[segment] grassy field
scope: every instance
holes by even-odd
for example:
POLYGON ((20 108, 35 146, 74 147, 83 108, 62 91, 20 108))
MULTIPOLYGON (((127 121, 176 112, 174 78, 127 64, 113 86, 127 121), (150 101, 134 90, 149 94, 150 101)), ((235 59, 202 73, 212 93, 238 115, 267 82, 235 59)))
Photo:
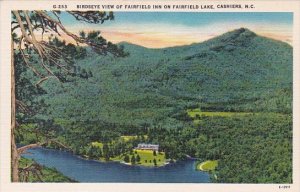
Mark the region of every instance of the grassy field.
POLYGON ((121 136, 120 137, 125 141, 129 141, 137 138, 137 136, 125 135, 121 136))
POLYGON ((206 112, 202 111, 199 109, 188 109, 187 112, 190 117, 195 118, 198 116, 200 117, 203 116, 207 116, 211 117, 215 116, 226 117, 230 117, 236 115, 248 115, 253 113, 243 112, 206 112))
POLYGON ((209 160, 198 164, 197 165, 196 169, 198 170, 205 171, 211 171, 215 170, 215 169, 218 165, 218 161, 216 160, 209 160))
POLYGON ((157 165, 158 166, 162 166, 164 165, 166 161, 165 157, 165 153, 163 152, 157 153, 155 157, 153 154, 153 151, 149 150, 134 150, 135 156, 139 155, 141 159, 139 163, 136 163, 143 166, 154 166, 154 159, 156 159, 157 165))
MULTIPOLYGON (((153 166, 161 166, 165 165, 166 161, 164 152, 157 152, 155 156, 152 150, 133 150, 133 154, 131 154, 128 152, 123 154, 119 156, 111 157, 110 158, 111 161, 117 161, 124 162, 124 159, 127 154, 129 157, 129 163, 127 164, 131 164, 131 160, 133 155, 135 156, 135 159, 138 155, 140 157, 140 161, 135 163, 136 165, 149 166, 147 167, 153 166), (156 161, 156 165, 154 163, 154 158, 156 161)), ((101 148, 102 150, 103 148, 103 143, 99 142, 100 141, 96 141, 91 143, 92 146, 101 148)), ((137 136, 121 136, 122 139, 124 139, 124 141, 129 141, 133 139, 137 138, 137 136)), ((104 157, 101 157, 97 160, 104 161, 105 161, 104 157)), ((145 137, 147 137, 146 134, 145 137)))
MULTIPOLYGON (((122 139, 126 142, 127 142, 131 140, 137 139, 139 137, 136 135, 123 135, 119 137, 122 139)), ((91 143, 92 145, 93 146, 101 148, 103 148, 103 143, 98 141, 93 142, 91 143)), ((144 135, 144 138, 147 139, 147 135, 144 135)))
MULTIPOLYGON (((112 161, 120 161, 124 162, 124 159, 126 155, 128 155, 130 160, 131 160, 132 156, 134 155, 136 159, 137 155, 141 156, 140 157, 140 161, 135 163, 137 165, 145 166, 150 167, 155 166, 154 161, 155 158, 156 160, 156 166, 161 166, 165 165, 166 161, 164 152, 160 152, 155 155, 154 155, 152 150, 135 150, 134 149, 133 154, 126 153, 128 154, 124 154, 123 155, 111 158, 112 161)), ((128 161, 130 162, 128 164, 132 165, 131 161, 128 161)))
MULTIPOLYGON (((136 135, 131 136, 133 135, 121 135, 123 136, 119 136, 125 141, 129 141, 135 139, 137 139, 139 137, 136 135)), ((146 139, 147 139, 147 135, 142 136, 146 139)))
POLYGON ((101 148, 102 150, 103 146, 103 143, 95 141, 95 142, 90 143, 92 144, 92 146, 101 148))

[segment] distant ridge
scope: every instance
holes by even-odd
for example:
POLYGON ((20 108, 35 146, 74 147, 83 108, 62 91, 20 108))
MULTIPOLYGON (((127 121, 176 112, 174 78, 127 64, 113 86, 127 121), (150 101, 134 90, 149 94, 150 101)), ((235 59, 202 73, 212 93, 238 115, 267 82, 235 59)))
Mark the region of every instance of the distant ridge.
POLYGON ((290 45, 291 44, 286 43, 286 42, 274 39, 271 38, 258 35, 254 32, 247 28, 241 27, 242 28, 235 29, 231 31, 221 34, 206 40, 202 42, 197 42, 185 45, 178 45, 169 47, 161 48, 151 48, 144 46, 125 41, 123 41, 116 44, 121 45, 125 47, 128 46, 134 46, 146 49, 152 49, 156 50, 161 49, 180 48, 182 47, 198 45, 204 43, 213 41, 217 40, 223 42, 225 45, 225 43, 230 44, 235 43, 238 45, 244 46, 248 43, 246 41, 256 37, 262 37, 270 39, 290 45), (244 40, 244 44, 242 44, 243 42, 244 40))
MULTIPOLYGON (((88 119, 98 118, 98 113, 106 122, 129 124, 143 122, 147 119, 161 119, 166 114, 171 114, 174 108, 181 108, 185 106, 201 106, 207 110, 228 111, 257 111, 286 112, 291 111, 293 73, 292 68, 293 48, 288 44, 283 42, 260 36, 246 28, 239 28, 201 43, 161 49, 150 49, 125 42, 120 43, 130 55, 124 58, 109 58, 90 52, 85 59, 78 61, 77 65, 93 73, 91 78, 86 81, 77 80, 78 92, 72 88, 72 82, 64 87, 70 86, 70 90, 66 92, 59 90, 57 85, 47 85, 53 93, 45 100, 56 103, 52 106, 59 106, 51 113, 59 116, 65 114, 58 110, 64 105, 61 100, 54 99, 61 94, 68 98, 63 101, 75 101, 85 104, 79 108, 89 108, 94 111, 92 117, 89 113, 88 119), (153 112, 153 108, 161 112, 153 112)), ((170 120, 171 126, 177 126, 178 121, 170 120)))

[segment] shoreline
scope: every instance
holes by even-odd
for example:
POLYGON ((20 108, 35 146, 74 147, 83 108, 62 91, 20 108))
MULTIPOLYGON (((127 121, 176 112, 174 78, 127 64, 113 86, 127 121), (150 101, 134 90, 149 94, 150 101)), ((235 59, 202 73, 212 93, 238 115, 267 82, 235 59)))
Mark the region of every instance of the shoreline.
POLYGON ((140 164, 135 164, 127 163, 123 161, 113 160, 110 161, 113 162, 117 162, 124 165, 132 166, 136 166, 148 168, 158 168, 163 167, 169 164, 171 163, 169 162, 167 162, 162 165, 156 166, 152 165, 154 166, 148 166, 140 164))
POLYGON ((200 163, 199 161, 196 165, 196 170, 207 172, 214 171, 215 169, 218 165, 218 161, 216 160, 208 160, 200 163), (204 168, 202 167, 209 164, 210 166, 211 167, 204 168))
POLYGON ((198 166, 200 171, 205 171, 206 172, 210 170, 207 170, 203 169, 203 164, 204 166, 205 162, 204 162, 200 163, 200 164, 196 166, 196 169, 198 169, 198 166))
MULTIPOLYGON (((169 160, 162 165, 154 166, 155 165, 151 166, 148 166, 140 164, 136 164, 126 163, 125 161, 119 160, 109 160, 107 161, 99 159, 90 159, 86 156, 79 155, 75 155, 78 157, 85 160, 89 160, 97 162, 106 163, 111 163, 113 162, 118 163, 129 166, 137 166, 147 168, 156 168, 165 167, 167 165, 172 164, 177 162, 177 160, 173 160, 173 163, 169 162, 171 161, 169 160)), ((190 160, 194 160, 195 159, 186 158, 190 160)))

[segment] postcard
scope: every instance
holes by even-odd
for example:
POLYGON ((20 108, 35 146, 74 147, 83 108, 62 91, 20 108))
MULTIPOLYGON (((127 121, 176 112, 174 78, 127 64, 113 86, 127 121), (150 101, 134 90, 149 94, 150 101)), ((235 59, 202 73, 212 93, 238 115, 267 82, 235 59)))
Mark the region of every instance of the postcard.
POLYGON ((1 25, 1 100, 1 158, 0 165, 1 191, 21 192, 62 191, 215 191, 278 191, 293 192, 300 191, 299 164, 299 106, 300 90, 299 67, 300 1, 158 1, 130 1, 0 1, 1 25))

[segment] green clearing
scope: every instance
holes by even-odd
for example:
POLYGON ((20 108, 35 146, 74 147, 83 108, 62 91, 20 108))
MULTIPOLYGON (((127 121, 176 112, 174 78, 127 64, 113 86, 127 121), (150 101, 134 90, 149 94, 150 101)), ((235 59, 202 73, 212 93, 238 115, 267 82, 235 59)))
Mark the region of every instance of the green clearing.
POLYGON ((135 135, 136 136, 124 135, 122 136, 120 136, 123 140, 127 142, 128 141, 135 139, 137 139, 137 136, 135 135))
MULTIPOLYGON (((145 166, 149 167, 156 166, 161 166, 165 165, 166 161, 165 154, 164 152, 156 152, 154 156, 154 151, 150 150, 134 150, 131 152, 127 151, 120 155, 110 157, 109 160, 114 161, 125 162, 125 157, 128 156, 128 159, 126 163, 133 165, 132 160, 133 156, 135 157, 135 161, 134 164, 137 165, 145 166), (137 160, 137 156, 139 156, 139 161, 137 160), (156 163, 154 163, 155 161, 156 159, 156 163)), ((135 135, 133 136, 128 135, 127 135, 120 136, 120 140, 121 139, 126 142, 126 143, 138 138, 139 137, 135 135)), ((102 142, 98 141, 93 141, 95 142, 91 142, 91 146, 99 148, 103 150, 103 148, 104 144, 102 142)), ((105 162, 106 161, 104 157, 102 156, 103 157, 96 156, 95 159, 105 162)), ((147 138, 147 135, 144 135, 144 138, 147 138)), ((85 157, 89 158, 88 157, 87 154, 85 157)), ((115 139, 114 141, 111 143, 114 143, 115 139)))
POLYGON ((207 116, 211 117, 215 116, 224 117, 231 117, 237 115, 239 116, 244 115, 249 115, 254 113, 244 112, 208 112, 202 111, 199 109, 188 109, 187 111, 188 115, 192 118, 197 118, 197 116, 201 117, 202 116, 207 116))
POLYGON ((189 117, 193 118, 193 122, 195 125, 199 125, 200 124, 202 120, 200 118, 205 116, 208 117, 226 117, 239 116, 243 116, 252 114, 254 113, 244 112, 218 112, 220 111, 215 112, 201 111, 201 110, 197 108, 198 109, 189 109, 186 111, 189 117))
MULTIPOLYGON (((128 141, 136 139, 138 139, 138 136, 136 135, 123 135, 121 136, 120 137, 120 138, 127 142, 128 141)), ((143 135, 144 138, 147 139, 147 135, 143 135)))
MULTIPOLYGON (((165 165, 166 160, 165 157, 165 153, 163 152, 158 152, 155 157, 153 154, 153 151, 151 150, 134 150, 134 154, 135 156, 139 155, 141 160, 139 161, 141 162, 137 163, 138 165, 147 166, 155 166, 153 160, 156 159, 157 165, 157 166, 161 166, 165 165)), ((130 155, 130 159, 132 156, 133 155, 130 155)))
POLYGON ((96 142, 92 142, 91 145, 95 147, 101 148, 102 150, 103 146, 103 143, 95 141, 96 142))
POLYGON ((215 169, 218 165, 218 161, 216 160, 210 160, 197 164, 196 168, 197 170, 206 171, 211 171, 215 170, 215 169))
POLYGON ((139 165, 144 166, 151 167, 155 166, 154 161, 155 158, 156 160, 156 166, 161 166, 165 165, 166 161, 164 152, 159 152, 155 155, 154 155, 152 150, 135 150, 134 149, 133 154, 126 153, 116 157, 111 158, 110 160, 115 161, 119 161, 124 162, 124 159, 126 155, 129 157, 129 161, 130 162, 126 163, 132 165, 131 160, 133 155, 134 155, 136 159, 138 155, 140 157, 140 161, 139 162, 135 162, 135 165, 139 165))
MULTIPOLYGON (((136 139, 138 139, 138 136, 136 135, 123 135, 119 137, 126 142, 136 139)), ((99 141, 96 141, 91 143, 92 145, 92 146, 96 147, 103 148, 103 143, 99 141)), ((147 135, 143 135, 144 138, 147 139, 147 135)))

